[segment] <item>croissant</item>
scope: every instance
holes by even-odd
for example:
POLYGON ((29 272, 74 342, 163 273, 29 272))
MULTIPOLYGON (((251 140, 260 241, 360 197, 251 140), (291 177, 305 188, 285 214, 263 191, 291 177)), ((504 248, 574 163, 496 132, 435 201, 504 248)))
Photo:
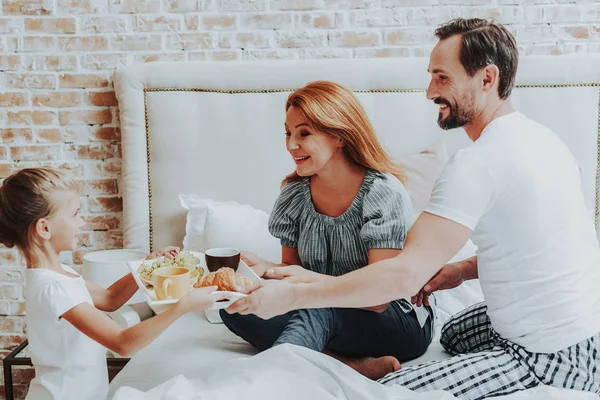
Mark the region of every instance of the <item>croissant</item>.
POLYGON ((256 283, 241 274, 235 272, 232 268, 227 267, 223 267, 218 270, 198 279, 198 280, 194 285, 195 288, 211 286, 218 286, 218 290, 223 291, 233 291, 241 293, 248 294, 254 289, 256 288, 256 283))

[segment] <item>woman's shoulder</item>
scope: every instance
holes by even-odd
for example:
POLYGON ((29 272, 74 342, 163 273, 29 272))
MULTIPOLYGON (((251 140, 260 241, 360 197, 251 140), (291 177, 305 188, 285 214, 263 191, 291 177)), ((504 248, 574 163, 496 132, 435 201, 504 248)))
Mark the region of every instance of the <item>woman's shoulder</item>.
MULTIPOLYGON (((304 202, 306 204, 307 194, 306 196, 307 188, 307 182, 303 179, 295 181, 287 182, 282 188, 275 202, 272 214, 298 214, 302 210, 304 202)), ((308 194, 310 199, 310 190, 308 187, 308 194)))
POLYGON ((308 179, 306 178, 302 178, 297 180, 286 182, 282 187, 280 193, 280 195, 292 195, 296 193, 301 192, 303 189, 307 184, 308 179))
POLYGON ((391 174, 372 170, 367 172, 370 181, 368 187, 367 186, 365 196, 366 200, 379 201, 385 200, 390 198, 393 199, 403 198, 409 195, 403 183, 398 178, 391 174))
POLYGON ((371 181, 364 195, 362 207, 362 211, 363 217, 387 215, 396 218, 406 220, 411 213, 413 207, 408 192, 402 182, 392 174, 375 171, 370 171, 371 181))
POLYGON ((293 204, 298 205, 306 200, 306 193, 310 193, 309 179, 305 178, 304 179, 288 182, 281 188, 280 193, 277 200, 277 203, 284 204, 293 204))

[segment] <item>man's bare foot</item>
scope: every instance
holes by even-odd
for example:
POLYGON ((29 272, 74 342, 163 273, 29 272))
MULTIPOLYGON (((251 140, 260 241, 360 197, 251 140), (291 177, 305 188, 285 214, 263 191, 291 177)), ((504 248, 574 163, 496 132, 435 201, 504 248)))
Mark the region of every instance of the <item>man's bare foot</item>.
POLYGON ((392 372, 398 371, 401 367, 399 361, 393 356, 378 357, 380 358, 369 357, 353 359, 348 359, 346 364, 369 379, 375 380, 379 379, 392 372))

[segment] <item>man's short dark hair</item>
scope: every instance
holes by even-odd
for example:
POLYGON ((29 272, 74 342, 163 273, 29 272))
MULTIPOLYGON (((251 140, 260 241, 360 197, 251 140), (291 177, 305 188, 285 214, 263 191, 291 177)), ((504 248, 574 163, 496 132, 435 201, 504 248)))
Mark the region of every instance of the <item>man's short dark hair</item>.
POLYGON ((462 41, 460 52, 460 61, 469 76, 474 76, 476 72, 488 65, 496 65, 499 70, 499 81, 498 94, 501 99, 505 99, 510 95, 515 83, 515 77, 518 65, 518 52, 516 42, 511 33, 504 26, 483 19, 475 18, 467 19, 460 18, 452 20, 436 29, 435 36, 441 40, 457 35, 461 35, 462 41))

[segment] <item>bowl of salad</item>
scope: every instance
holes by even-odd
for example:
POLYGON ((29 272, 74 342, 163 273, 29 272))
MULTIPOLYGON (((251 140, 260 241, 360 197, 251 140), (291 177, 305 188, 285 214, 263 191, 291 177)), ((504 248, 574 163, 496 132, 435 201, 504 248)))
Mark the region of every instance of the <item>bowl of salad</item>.
POLYGON ((190 274, 191 284, 195 283, 203 274, 204 270, 200 264, 200 259, 191 253, 186 251, 181 251, 172 259, 165 257, 159 257, 155 259, 145 260, 140 266, 137 271, 142 282, 148 286, 152 286, 152 272, 159 268, 170 267, 182 267, 190 270, 190 274))

